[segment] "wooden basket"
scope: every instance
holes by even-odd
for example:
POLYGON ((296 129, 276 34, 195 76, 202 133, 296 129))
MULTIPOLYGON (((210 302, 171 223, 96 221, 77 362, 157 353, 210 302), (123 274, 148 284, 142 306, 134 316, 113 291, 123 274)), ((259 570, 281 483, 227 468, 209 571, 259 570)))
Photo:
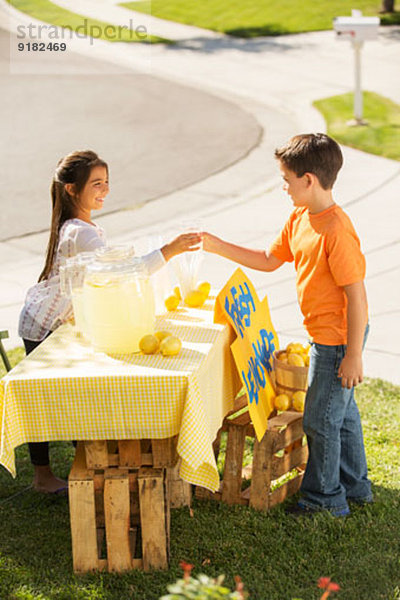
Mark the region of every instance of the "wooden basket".
POLYGON ((275 386, 277 394, 286 393, 291 397, 294 392, 300 390, 306 392, 308 385, 308 366, 303 367, 293 366, 279 360, 279 357, 282 351, 274 353, 275 386))

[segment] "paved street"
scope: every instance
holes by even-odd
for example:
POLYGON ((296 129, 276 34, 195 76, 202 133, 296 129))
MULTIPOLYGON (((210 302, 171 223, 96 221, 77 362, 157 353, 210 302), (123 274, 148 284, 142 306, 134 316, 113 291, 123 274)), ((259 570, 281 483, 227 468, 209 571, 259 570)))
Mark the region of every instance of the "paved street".
MULTIPOLYGON (((169 235, 183 216, 201 217, 206 228, 229 239, 257 247, 267 247, 292 208, 281 189, 272 150, 296 132, 322 130, 325 124, 310 104, 315 99, 352 90, 352 54, 348 43, 337 43, 332 32, 247 40, 232 39, 179 26, 179 43, 173 46, 158 45, 151 48, 151 73, 143 65, 144 49, 136 44, 74 44, 74 52, 88 60, 96 54, 96 59, 150 78, 154 77, 171 87, 183 85, 188 94, 202 93, 209 100, 208 111, 218 111, 218 103, 227 102, 241 114, 245 113, 257 132, 256 122, 263 131, 262 138, 240 160, 212 175, 208 173, 192 185, 176 186, 175 190, 142 206, 99 217, 98 222, 106 228, 110 242, 121 242, 134 239, 139 249, 146 236, 169 235)), ((340 175, 335 193, 337 202, 347 209, 359 233, 368 263, 367 286, 370 306, 371 330, 366 352, 366 373, 400 383, 399 354, 400 325, 399 242, 398 226, 400 213, 398 198, 400 163, 344 148, 345 165, 340 175)), ((10 239, 2 245, 2 288, 7 290, 0 307, 0 319, 12 332, 11 346, 18 342, 15 336, 15 322, 27 286, 34 282, 42 263, 47 234, 10 239)), ((283 345, 291 339, 306 340, 296 302, 293 269, 289 264, 273 274, 249 272, 261 296, 268 294, 273 320, 283 345)), ((398 28, 383 29, 379 41, 367 43, 363 51, 363 88, 381 93, 400 103, 400 38, 398 28)), ((203 263, 202 278, 209 279, 216 288, 223 284, 236 266, 222 259, 207 255, 203 263)), ((179 130, 173 129, 177 111, 167 116, 172 121, 164 131, 166 148, 169 143, 194 166, 203 157, 201 153, 193 152, 191 143, 184 145, 179 130)), ((228 114, 220 126, 220 149, 229 150, 231 132, 236 130, 237 122, 233 114, 228 114)), ((109 1, 102 0, 102 18, 114 23, 118 21, 118 7, 109 1)), ((153 33, 174 39, 178 27, 157 20, 153 33)), ((111 154, 110 162, 120 169, 121 154, 111 154)), ((113 202, 125 201, 119 189, 113 189, 113 202)), ((194 121, 207 100, 200 100, 198 109, 192 111, 194 121)), ((120 178, 126 180, 128 174, 125 170, 120 178)), ((47 154, 47 162, 55 155, 47 154)), ((111 143, 119 144, 116 137, 111 143)))
MULTIPOLYGON (((129 72, 115 64, 108 64, 106 77, 102 72, 103 62, 81 54, 70 52, 63 57, 62 74, 50 74, 45 70, 53 65, 49 56, 40 57, 43 73, 8 75, 6 58, 0 59, 0 80, 2 92, 0 99, 1 130, 0 147, 4 172, 2 179, 2 207, 0 219, 0 240, 48 229, 50 209, 49 188, 52 174, 58 159, 74 149, 93 148, 109 163, 112 192, 105 206, 105 212, 136 206, 201 180, 243 157, 258 143, 262 130, 253 117, 228 100, 212 96, 206 92, 133 70, 129 72), (229 127, 233 120, 236 128, 229 127)), ((1 56, 5 56, 9 41, 6 32, 0 29, 1 56)), ((10 43, 15 46, 17 39, 13 36, 10 43)))

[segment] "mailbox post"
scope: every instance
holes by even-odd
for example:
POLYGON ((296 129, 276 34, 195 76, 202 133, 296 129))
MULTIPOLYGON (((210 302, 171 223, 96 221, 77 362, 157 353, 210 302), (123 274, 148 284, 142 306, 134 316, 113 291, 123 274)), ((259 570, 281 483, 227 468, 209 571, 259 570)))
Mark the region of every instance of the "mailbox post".
POLYGON ((363 105, 361 79, 361 51, 364 41, 376 39, 378 35, 378 29, 380 22, 379 17, 363 17, 361 11, 353 10, 351 16, 336 17, 333 22, 334 28, 338 40, 349 40, 352 44, 354 52, 354 74, 355 78, 354 97, 354 119, 348 124, 355 125, 365 125, 366 123, 363 119, 363 105))

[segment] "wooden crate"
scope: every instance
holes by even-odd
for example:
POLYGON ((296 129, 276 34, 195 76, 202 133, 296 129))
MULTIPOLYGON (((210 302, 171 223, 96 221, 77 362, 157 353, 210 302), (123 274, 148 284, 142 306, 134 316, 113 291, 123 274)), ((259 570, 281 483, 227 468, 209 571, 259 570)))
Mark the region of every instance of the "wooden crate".
POLYGON ((163 467, 172 467, 178 462, 178 456, 176 450, 177 436, 168 439, 105 441, 84 441, 84 447, 87 469, 105 469, 109 467, 130 468, 138 468, 142 466, 151 466, 156 468, 163 467))
POLYGON ((134 568, 153 569, 168 567, 169 553, 169 470, 173 470, 177 460, 176 438, 161 440, 128 440, 116 442, 97 441, 79 442, 69 478, 69 494, 73 563, 75 573, 93 570, 124 571, 134 568))
POLYGON ((203 488, 196 487, 196 497, 219 500, 228 504, 248 505, 260 510, 268 510, 285 499, 298 491, 301 483, 308 454, 308 448, 303 443, 304 434, 302 424, 302 414, 295 412, 284 412, 269 419, 268 424, 268 429, 260 443, 257 441, 248 410, 235 415, 231 415, 226 418, 215 443, 215 454, 219 454, 219 439, 222 432, 227 430, 227 443, 223 476, 219 491, 213 493, 203 488), (246 436, 254 438, 253 462, 251 466, 243 470, 243 458, 246 436), (272 491, 272 483, 294 469, 298 470, 297 475, 272 491), (243 490, 243 480, 251 477, 251 485, 243 490))

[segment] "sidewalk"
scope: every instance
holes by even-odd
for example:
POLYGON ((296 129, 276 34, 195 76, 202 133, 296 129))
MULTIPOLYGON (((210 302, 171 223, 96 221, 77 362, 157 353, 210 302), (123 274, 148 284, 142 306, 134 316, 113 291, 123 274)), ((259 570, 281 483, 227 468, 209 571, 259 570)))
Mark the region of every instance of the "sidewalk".
MULTIPOLYGON (((322 32, 281 37, 240 40, 199 31, 179 25, 180 42, 173 46, 152 46, 152 74, 230 100, 255 117, 264 130, 262 142, 241 161, 221 172, 183 190, 172 193, 132 211, 124 211, 95 219, 106 228, 110 242, 123 242, 148 235, 167 234, 187 214, 188 206, 193 217, 201 217, 206 228, 233 241, 266 248, 292 209, 281 188, 273 158, 273 149, 295 132, 323 130, 324 126, 320 116, 311 106, 312 100, 352 90, 352 54, 349 43, 336 43, 333 32, 322 32), (127 222, 136 224, 127 228, 127 222)), ((337 202, 346 208, 359 233, 368 263, 367 284, 370 310, 371 330, 365 353, 367 375, 381 377, 400 384, 398 341, 400 337, 400 262, 398 225, 400 214, 398 195, 400 180, 400 163, 344 148, 345 165, 339 177, 336 192, 337 202)), ((1 285, 8 293, 1 298, 0 319, 13 332, 9 347, 18 343, 14 326, 27 286, 33 283, 42 264, 47 235, 42 234, 12 240, 2 247, 8 258, 2 269, 1 285)), ((283 346, 288 341, 306 339, 296 301, 293 271, 289 264, 272 274, 249 272, 261 296, 268 294, 273 319, 283 346)), ((389 97, 400 104, 400 43, 399 28, 383 29, 379 40, 366 44, 363 53, 363 87, 389 97)), ((97 46, 97 59, 102 51, 108 60, 137 70, 142 49, 135 44, 105 44, 97 46)), ((235 269, 234 264, 213 256, 206 256, 201 275, 218 289, 235 269)), ((118 20, 117 6, 102 0, 101 20, 118 20)), ((161 35, 173 39, 176 25, 163 21, 161 35)), ((81 50, 89 53, 93 49, 85 47, 81 50)))

